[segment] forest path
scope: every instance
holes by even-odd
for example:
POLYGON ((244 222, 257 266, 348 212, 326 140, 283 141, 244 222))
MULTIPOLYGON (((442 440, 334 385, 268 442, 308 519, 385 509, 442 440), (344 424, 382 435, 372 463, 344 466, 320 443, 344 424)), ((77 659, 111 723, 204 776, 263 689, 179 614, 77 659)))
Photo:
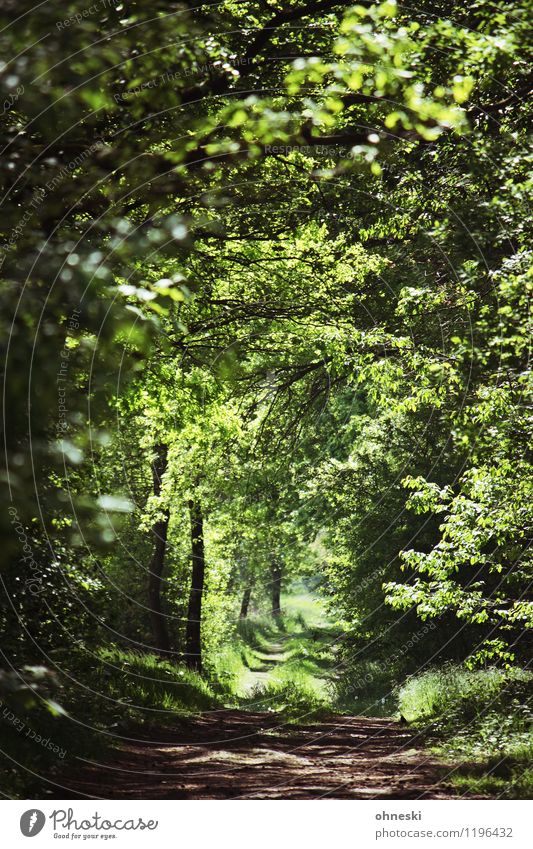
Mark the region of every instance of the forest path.
POLYGON ((277 619, 271 617, 266 624, 264 620, 250 620, 251 631, 248 635, 248 650, 247 665, 237 689, 238 697, 248 702, 247 707, 252 710, 262 702, 261 694, 267 695, 269 687, 278 685, 285 681, 305 678, 307 686, 319 693, 324 693, 334 665, 335 639, 334 627, 327 617, 321 599, 307 592, 299 595, 284 596, 283 616, 277 619), (254 706, 254 695, 258 700, 258 704, 254 706))
MULTIPOLYGON (((395 721, 379 718, 337 716, 312 724, 286 725, 274 714, 232 710, 221 710, 181 722, 173 727, 151 729, 149 736, 124 743, 114 757, 102 763, 83 761, 73 776, 64 776, 62 782, 70 797, 108 799, 307 799, 325 798, 380 799, 441 799, 454 797, 453 790, 443 782, 448 769, 419 748, 414 734, 395 721)), ((57 798, 65 798, 65 789, 60 789, 57 798)))
MULTIPOLYGON (((297 683, 318 696, 325 694, 335 675, 336 635, 317 599, 306 594, 287 599, 287 615, 280 621, 260 619, 248 621, 242 633, 248 647, 246 669, 240 683, 238 698, 243 709, 223 708, 190 718, 176 718, 171 725, 143 725, 120 743, 121 747, 101 762, 84 760, 61 781, 73 796, 109 799, 305 799, 330 798, 411 799, 427 798, 440 799, 454 796, 442 779, 449 770, 420 748, 420 742, 414 732, 390 718, 339 715, 322 711, 319 719, 311 719, 314 711, 302 703, 290 723, 278 711, 286 696, 284 688, 297 683)), ((66 797, 64 788, 57 797, 66 797)))
POLYGON ((257 651, 255 653, 257 663, 250 666, 245 670, 238 689, 238 695, 243 698, 251 697, 258 688, 264 688, 272 681, 274 673, 278 665, 286 662, 290 656, 290 652, 286 652, 287 639, 284 639, 266 644, 261 652, 257 651))

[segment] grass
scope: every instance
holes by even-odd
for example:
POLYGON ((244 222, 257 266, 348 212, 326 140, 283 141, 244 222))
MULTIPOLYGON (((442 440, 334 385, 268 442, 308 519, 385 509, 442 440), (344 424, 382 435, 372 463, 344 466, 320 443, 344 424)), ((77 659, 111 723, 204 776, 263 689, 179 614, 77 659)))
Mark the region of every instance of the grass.
POLYGON ((474 671, 450 665, 441 669, 431 670, 408 680, 400 690, 400 707, 403 714, 408 720, 435 719, 443 723, 454 722, 459 719, 463 722, 468 722, 484 715, 488 706, 495 710, 520 704, 533 695, 533 674, 525 670, 515 669, 504 670, 495 668, 474 671))
POLYGON ((327 617, 322 600, 317 596, 306 593, 285 595, 282 600, 282 608, 284 616, 289 620, 303 621, 305 629, 322 628, 329 626, 331 624, 327 617))
POLYGON ((254 710, 278 713, 284 722, 293 723, 305 723, 315 721, 330 715, 332 711, 331 703, 314 685, 312 680, 302 675, 297 678, 285 679, 273 679, 265 685, 259 686, 252 691, 247 701, 243 700, 243 704, 247 704, 254 710))
POLYGON ((240 653, 245 668, 240 681, 239 704, 245 708, 279 713, 285 722, 310 721, 331 713, 333 709, 330 670, 332 659, 331 645, 336 635, 334 627, 328 621, 320 601, 309 594, 301 594, 287 595, 282 600, 282 616, 277 618, 265 617, 251 617, 239 623, 238 631, 241 648, 240 653))
POLYGON ((341 659, 338 627, 327 618, 324 606, 318 597, 308 594, 299 593, 282 598, 282 617, 276 620, 268 617, 251 617, 239 623, 240 654, 249 674, 241 676, 241 704, 246 707, 280 712, 289 721, 295 721, 300 716, 304 722, 332 712, 373 716, 392 716, 397 710, 397 698, 394 692, 394 673, 389 664, 362 660, 350 664, 341 659))
POLYGON ((237 627, 237 632, 244 645, 256 651, 267 650, 273 640, 279 639, 285 635, 286 623, 285 617, 277 619, 265 616, 259 616, 255 617, 249 617, 243 620, 239 620, 237 627))
POLYGON ((435 751, 462 765, 453 772, 452 780, 460 793, 467 795, 483 795, 506 798, 531 798, 533 794, 533 673, 518 668, 503 670, 495 668, 473 671, 451 665, 442 669, 429 671, 409 679, 399 691, 399 708, 407 720, 424 730, 435 751))
POLYGON ((65 686, 54 693, 54 698, 66 712, 55 717, 41 702, 31 708, 2 706, 0 718, 0 747, 3 753, 3 764, 0 770, 0 789, 9 796, 38 798, 50 792, 41 775, 52 780, 65 763, 80 757, 96 757, 115 742, 115 737, 145 722, 162 724, 183 716, 198 713, 221 704, 221 695, 201 676, 183 667, 152 654, 125 651, 118 648, 105 648, 92 655, 72 650, 60 660, 65 686))
POLYGON ((341 665, 335 684, 335 700, 339 712, 345 712, 359 715, 374 716, 391 716, 397 713, 398 707, 397 698, 394 688, 394 679, 395 671, 387 664, 379 661, 363 659, 341 665))
POLYGON ((316 718, 330 708, 324 682, 329 653, 329 627, 318 602, 302 594, 282 600, 286 612, 281 618, 259 617, 239 622, 236 639, 222 647, 215 656, 207 659, 203 677, 184 666, 150 653, 127 651, 118 647, 109 647, 90 652, 72 648, 55 654, 64 684, 53 696, 66 711, 66 715, 55 717, 42 706, 25 711, 18 708, 16 722, 0 716, 0 746, 4 753, 4 767, 0 774, 0 787, 5 793, 17 796, 46 795, 47 789, 38 774, 51 778, 68 761, 78 756, 91 757, 100 754, 118 738, 143 724, 163 725, 180 718, 223 706, 238 707, 278 712, 287 722, 316 718), (55 753, 25 734, 28 729, 51 741, 62 753, 55 753), (244 693, 242 685, 245 679, 253 684, 244 693))
POLYGON ((206 670, 206 674, 213 691, 231 703, 235 700, 235 695, 238 691, 248 663, 252 658, 252 652, 240 641, 222 645, 215 658, 211 658, 206 670))
POLYGON ((206 680, 197 673, 173 662, 165 660, 154 654, 122 651, 118 649, 111 648, 99 651, 101 665, 97 665, 93 677, 94 683, 102 685, 99 690, 133 712, 139 711, 144 714, 147 709, 157 713, 157 718, 161 719, 161 714, 169 713, 173 715, 195 713, 212 708, 218 703, 217 696, 206 680))

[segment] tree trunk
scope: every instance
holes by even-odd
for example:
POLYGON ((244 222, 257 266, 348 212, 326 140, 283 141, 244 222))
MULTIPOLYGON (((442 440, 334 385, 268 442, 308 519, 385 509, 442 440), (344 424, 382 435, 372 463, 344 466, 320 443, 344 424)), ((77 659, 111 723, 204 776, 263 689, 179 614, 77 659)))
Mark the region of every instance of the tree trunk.
MULTIPOLYGON (((162 610, 161 599, 162 576, 164 565, 167 541, 169 518, 169 509, 164 509, 163 518, 154 523, 152 530, 155 542, 149 573, 148 595, 149 599, 150 618, 156 651, 166 656, 171 650, 165 618, 162 610)), ((156 456, 152 464, 153 484, 154 495, 159 496, 161 492, 161 485, 162 477, 167 467, 167 459, 168 449, 166 445, 161 444, 156 447, 156 456)))
POLYGON ((272 582, 271 586, 272 592, 272 616, 279 617, 281 613, 281 595, 282 573, 282 566, 281 561, 276 558, 272 560, 271 567, 272 582))
POLYGON ((201 646, 201 617, 202 597, 204 585, 205 567, 205 558, 203 528, 203 516, 200 503, 194 499, 189 501, 189 507, 191 526, 191 540, 192 574, 188 608, 186 632, 186 662, 188 667, 200 672, 202 667, 201 646))
POLYGON ((241 607, 239 617, 241 619, 245 619, 248 614, 249 605, 251 597, 252 587, 248 586, 244 591, 242 599, 241 607))

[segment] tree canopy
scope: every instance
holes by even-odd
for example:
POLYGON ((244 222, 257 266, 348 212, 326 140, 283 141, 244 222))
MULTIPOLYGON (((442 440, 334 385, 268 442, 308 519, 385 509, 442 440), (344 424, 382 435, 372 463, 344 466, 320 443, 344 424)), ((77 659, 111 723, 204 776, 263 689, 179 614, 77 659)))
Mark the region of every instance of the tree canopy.
POLYGON ((5 0, 0 11, 3 178, 0 254, 4 413, 2 550, 4 677, 17 674, 34 694, 36 667, 83 681, 62 653, 68 644, 93 656, 105 645, 146 652, 213 676, 216 659, 250 605, 281 615, 280 593, 297 577, 316 582, 342 625, 344 658, 364 645, 370 657, 388 652, 428 622, 436 626, 412 654, 417 668, 453 659, 477 666, 525 664, 533 622, 532 567, 531 276, 528 243, 530 171, 527 38, 528 3, 515 0, 497 8, 487 0, 459 3, 290 2, 155 3, 72 0, 64 4, 5 0))

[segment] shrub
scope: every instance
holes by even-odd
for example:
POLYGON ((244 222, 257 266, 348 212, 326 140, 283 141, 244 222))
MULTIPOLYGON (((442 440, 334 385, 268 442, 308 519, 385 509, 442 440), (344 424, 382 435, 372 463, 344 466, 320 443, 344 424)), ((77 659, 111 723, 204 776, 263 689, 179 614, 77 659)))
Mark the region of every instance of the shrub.
POLYGON ((424 722, 435 720, 445 725, 455 726, 459 723, 470 722, 493 712, 506 714, 519 712, 520 705, 526 704, 533 697, 533 673, 520 669, 511 669, 505 670, 493 668, 474 671, 451 665, 438 670, 431 670, 409 678, 399 691, 399 707, 401 712, 409 721, 424 722))
POLYGON ((450 666, 441 670, 432 670, 409 679, 399 691, 400 709, 407 719, 426 729, 431 734, 439 752, 463 762, 453 770, 452 778, 458 790, 464 794, 484 795, 511 798, 531 798, 533 791, 533 742, 532 729, 533 673, 517 668, 504 670, 493 668, 474 671, 455 666, 450 666))

